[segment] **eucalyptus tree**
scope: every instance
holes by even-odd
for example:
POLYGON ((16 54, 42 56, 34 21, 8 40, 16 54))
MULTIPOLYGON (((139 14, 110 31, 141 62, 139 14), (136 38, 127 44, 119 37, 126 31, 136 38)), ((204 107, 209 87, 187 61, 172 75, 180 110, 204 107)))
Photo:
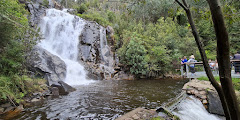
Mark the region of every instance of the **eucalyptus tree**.
POLYGON ((231 120, 240 120, 239 109, 235 92, 233 86, 231 78, 230 62, 229 53, 230 49, 229 42, 228 33, 225 25, 222 11, 218 0, 207 0, 208 4, 209 4, 212 15, 212 18, 214 25, 217 41, 217 56, 219 64, 219 74, 221 83, 221 87, 214 78, 210 68, 207 61, 207 57, 204 49, 202 44, 194 22, 193 17, 190 10, 190 7, 185 0, 179 1, 180 0, 175 0, 185 11, 187 15, 189 23, 191 26, 193 35, 198 46, 203 62, 206 73, 211 83, 217 91, 219 95, 222 104, 226 118, 226 119, 231 120))

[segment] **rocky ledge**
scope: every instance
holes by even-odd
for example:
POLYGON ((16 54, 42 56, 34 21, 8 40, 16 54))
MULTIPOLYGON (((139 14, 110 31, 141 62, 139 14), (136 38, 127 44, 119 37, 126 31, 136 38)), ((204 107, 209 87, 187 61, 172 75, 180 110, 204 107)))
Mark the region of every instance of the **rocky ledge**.
POLYGON ((12 119, 21 113, 24 109, 24 108, 36 105, 40 105, 43 104, 44 100, 49 99, 59 98, 59 95, 65 95, 75 90, 75 89, 65 83, 61 81, 59 81, 56 85, 56 83, 49 86, 45 83, 39 85, 39 90, 38 90, 33 93, 32 93, 25 95, 25 96, 20 103, 16 103, 9 99, 9 101, 1 101, 0 104, 0 119, 8 120, 12 119))
POLYGON ((224 116, 224 112, 222 107, 221 102, 216 90, 215 89, 211 84, 210 81, 202 81, 195 79, 194 79, 186 83, 182 89, 186 91, 187 94, 192 95, 199 99, 201 101, 204 106, 209 112, 210 113, 219 115, 224 116))

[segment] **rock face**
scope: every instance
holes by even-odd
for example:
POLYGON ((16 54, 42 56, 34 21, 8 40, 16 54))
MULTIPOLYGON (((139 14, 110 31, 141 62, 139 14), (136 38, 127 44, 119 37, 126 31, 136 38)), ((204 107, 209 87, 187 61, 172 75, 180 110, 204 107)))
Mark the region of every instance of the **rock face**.
POLYGON ((211 84, 209 81, 202 81, 195 79, 194 79, 185 84, 183 88, 181 89, 186 90, 187 95, 188 94, 193 95, 201 101, 206 109, 211 113, 214 114, 216 114, 224 116, 224 112, 222 107, 220 99, 215 89, 211 84))
POLYGON ((208 109, 210 113, 215 114, 221 115, 224 116, 224 110, 223 110, 221 102, 219 97, 217 93, 215 92, 213 92, 209 91, 207 96, 209 104, 208 109))
POLYGON ((59 3, 59 1, 53 0, 48 0, 49 2, 48 1, 49 5, 47 6, 42 5, 44 4, 44 1, 42 0, 32 0, 29 2, 26 1, 28 0, 19 0, 19 2, 26 5, 26 7, 30 13, 29 20, 30 23, 32 27, 37 26, 41 19, 45 14, 45 10, 48 8, 46 7, 50 8, 63 9, 63 5, 62 7, 59 3))
POLYGON ((101 26, 95 22, 87 21, 87 23, 84 28, 80 36, 79 37, 79 53, 78 60, 84 63, 85 68, 88 72, 88 76, 93 79, 109 79, 113 78, 114 70, 115 62, 114 58, 114 54, 111 50, 107 43, 106 34, 106 29, 101 26))
POLYGON ((59 83, 57 82, 60 81, 64 80, 64 79, 66 75, 66 64, 58 57, 54 55, 42 48, 38 46, 35 46, 35 48, 33 50, 29 60, 30 65, 30 69, 31 69, 35 72, 40 73, 40 74, 45 76, 45 77, 48 81, 49 85, 51 85, 55 83, 59 83))
POLYGON ((25 3, 27 7, 29 12, 30 12, 29 21, 32 27, 33 27, 39 23, 41 18, 42 17, 43 17, 45 13, 45 9, 47 9, 43 6, 42 5, 43 1, 41 0, 34 0, 30 2, 27 2, 25 3))

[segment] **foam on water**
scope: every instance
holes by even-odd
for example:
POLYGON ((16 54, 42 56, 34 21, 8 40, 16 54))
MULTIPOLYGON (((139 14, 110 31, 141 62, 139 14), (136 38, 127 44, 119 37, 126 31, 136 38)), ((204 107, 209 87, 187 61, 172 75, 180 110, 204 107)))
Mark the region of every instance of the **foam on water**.
POLYGON ((220 118, 212 114, 208 113, 208 112, 204 107, 201 102, 201 101, 196 98, 195 98, 192 96, 189 97, 189 98, 185 100, 181 103, 180 102, 179 106, 177 107, 178 111, 173 113, 178 116, 182 120, 221 120, 220 118))
POLYGON ((57 56, 65 62, 67 71, 66 77, 64 81, 70 85, 77 85, 88 84, 94 81, 90 80, 87 80, 86 77, 86 71, 85 73, 84 68, 77 60, 78 56, 78 52, 79 36, 83 29, 86 22, 82 19, 76 16, 74 16, 64 11, 62 11, 54 9, 49 9, 47 10, 46 11, 46 16, 42 19, 40 24, 39 25, 40 28, 44 38, 38 45, 47 50, 51 53, 57 56))

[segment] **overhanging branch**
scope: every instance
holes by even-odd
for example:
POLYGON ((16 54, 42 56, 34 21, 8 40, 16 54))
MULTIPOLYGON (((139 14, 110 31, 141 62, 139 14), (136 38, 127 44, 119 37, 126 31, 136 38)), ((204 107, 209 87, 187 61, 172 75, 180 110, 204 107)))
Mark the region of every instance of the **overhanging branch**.
POLYGON ((186 11, 189 9, 178 0, 174 0, 186 11))

